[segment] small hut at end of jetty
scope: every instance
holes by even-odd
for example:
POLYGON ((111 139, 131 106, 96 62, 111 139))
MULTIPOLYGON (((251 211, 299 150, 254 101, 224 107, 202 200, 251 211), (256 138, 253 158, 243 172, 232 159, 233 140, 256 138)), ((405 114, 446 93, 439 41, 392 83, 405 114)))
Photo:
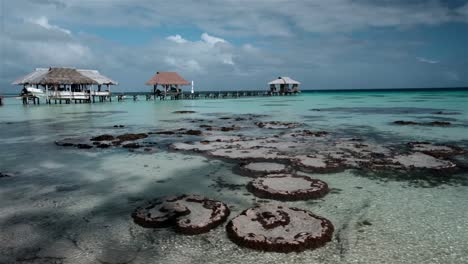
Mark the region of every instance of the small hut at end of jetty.
POLYGON ((190 83, 182 77, 176 72, 157 72, 150 80, 146 82, 146 85, 153 85, 153 92, 154 98, 159 97, 163 100, 166 96, 170 96, 171 98, 178 99, 181 93, 181 89, 180 86, 189 85, 190 83), (157 88, 158 84, 162 86, 163 90, 162 92, 157 88))
POLYGON ((273 94, 278 93, 277 86, 279 86, 279 93, 280 95, 297 93, 300 92, 299 87, 301 83, 288 77, 278 77, 278 78, 268 83, 270 86, 270 92, 273 94))
POLYGON ((31 73, 13 82, 14 85, 23 85, 23 89, 21 94, 24 103, 28 103, 31 98, 35 104, 37 98, 38 103, 40 97, 45 97, 46 103, 50 103, 51 100, 68 103, 72 101, 77 102, 94 102, 96 97, 101 101, 105 101, 107 99, 111 100, 111 96, 110 85, 117 85, 118 83, 94 70, 59 67, 52 67, 48 68, 37 68, 31 73), (103 84, 107 87, 103 92, 101 88, 103 84))

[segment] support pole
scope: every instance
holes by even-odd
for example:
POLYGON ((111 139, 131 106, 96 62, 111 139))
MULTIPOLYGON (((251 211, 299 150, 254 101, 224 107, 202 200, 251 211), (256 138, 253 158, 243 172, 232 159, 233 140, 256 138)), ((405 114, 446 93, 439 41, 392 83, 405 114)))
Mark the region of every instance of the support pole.
POLYGON ((46 91, 46 104, 50 103, 50 100, 48 90, 48 85, 45 85, 46 91))

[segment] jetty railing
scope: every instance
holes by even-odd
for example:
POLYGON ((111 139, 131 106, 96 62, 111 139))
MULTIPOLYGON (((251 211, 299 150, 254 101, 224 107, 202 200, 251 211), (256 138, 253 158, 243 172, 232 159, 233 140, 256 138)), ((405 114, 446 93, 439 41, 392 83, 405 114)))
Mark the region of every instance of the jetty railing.
POLYGON ((247 97, 273 96, 283 96, 296 95, 300 93, 299 91, 293 92, 282 92, 260 91, 241 91, 211 92, 205 91, 207 92, 183 93, 177 93, 162 95, 164 94, 145 94, 147 100, 157 100, 155 99, 164 100, 168 99, 171 100, 179 100, 186 99, 190 100, 199 99, 229 99, 247 97))

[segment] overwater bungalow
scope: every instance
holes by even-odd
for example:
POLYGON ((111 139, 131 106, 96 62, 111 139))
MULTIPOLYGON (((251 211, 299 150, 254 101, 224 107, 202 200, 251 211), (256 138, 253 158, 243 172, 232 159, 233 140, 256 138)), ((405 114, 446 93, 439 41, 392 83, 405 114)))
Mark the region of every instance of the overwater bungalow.
POLYGON ((111 93, 110 86, 119 84, 118 83, 94 70, 57 67, 49 68, 37 68, 31 73, 14 81, 12 84, 17 85, 24 85, 21 94, 23 98, 23 103, 28 104, 31 99, 35 103, 39 103, 40 97, 45 98, 47 104, 52 101, 62 103, 63 100, 65 103, 78 102, 95 102, 96 98, 100 101, 111 100, 111 93), (106 87, 102 89, 103 84, 106 87))
POLYGON ((162 99, 169 96, 173 99, 178 99, 181 94, 181 86, 190 85, 190 83, 182 77, 176 72, 157 72, 150 80, 146 82, 146 85, 153 85, 153 92, 154 98, 159 97, 162 99), (157 85, 161 85, 163 91, 158 89, 157 85))
POLYGON ((278 78, 268 83, 270 86, 270 93, 274 94, 278 94, 282 95, 287 94, 294 94, 300 92, 299 87, 301 83, 288 77, 278 77, 278 78), (278 89, 278 85, 279 87, 279 92, 278 89))

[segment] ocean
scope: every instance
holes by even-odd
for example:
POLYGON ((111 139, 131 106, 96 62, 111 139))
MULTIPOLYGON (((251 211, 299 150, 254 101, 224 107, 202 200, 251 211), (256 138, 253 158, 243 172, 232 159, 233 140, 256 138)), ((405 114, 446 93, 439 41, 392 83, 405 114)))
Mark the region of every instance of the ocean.
MULTIPOLYGON (((468 153, 439 158, 457 167, 449 170, 408 168, 395 170, 384 167, 361 168, 359 164, 339 170, 309 171, 295 168, 300 174, 326 182, 331 191, 321 198, 303 201, 276 201, 256 196, 244 187, 253 178, 237 175, 240 160, 208 152, 180 151, 171 144, 191 144, 218 136, 249 138, 257 140, 280 140, 281 144, 298 143, 288 133, 306 130, 327 132, 325 141, 314 138, 299 146, 296 155, 319 154, 344 142, 358 141, 392 153, 407 153, 408 142, 454 146, 468 151, 468 90, 386 91, 325 91, 305 92, 297 96, 249 97, 226 99, 147 101, 141 95, 136 103, 131 99, 121 102, 86 104, 23 106, 20 101, 9 97, 0 108, 0 173, 6 177, 0 177, 0 263, 142 263, 468 263, 468 223, 465 218, 468 207, 468 153), (330 242, 319 248, 290 254, 258 251, 238 246, 226 236, 225 223, 207 233, 190 236, 177 233, 173 228, 144 228, 134 223, 131 216, 133 210, 149 200, 163 195, 198 194, 224 202, 231 208, 230 220, 246 209, 256 205, 269 203, 308 210, 330 220, 335 229, 330 242), (84 144, 92 137, 104 134, 116 136, 127 133, 147 133, 172 130, 173 135, 153 134, 138 142, 145 144, 145 151, 129 147, 85 148, 61 146, 55 143, 71 138, 84 144), (261 127, 271 121, 294 124, 294 127, 261 127), (419 124, 399 125, 394 121, 411 121, 419 124), (227 132, 212 127, 234 127, 227 132), (200 130, 203 134, 184 133, 188 130, 200 130), (442 123, 433 126, 434 120, 442 123)), ((294 152, 286 149, 279 152, 294 152)))

